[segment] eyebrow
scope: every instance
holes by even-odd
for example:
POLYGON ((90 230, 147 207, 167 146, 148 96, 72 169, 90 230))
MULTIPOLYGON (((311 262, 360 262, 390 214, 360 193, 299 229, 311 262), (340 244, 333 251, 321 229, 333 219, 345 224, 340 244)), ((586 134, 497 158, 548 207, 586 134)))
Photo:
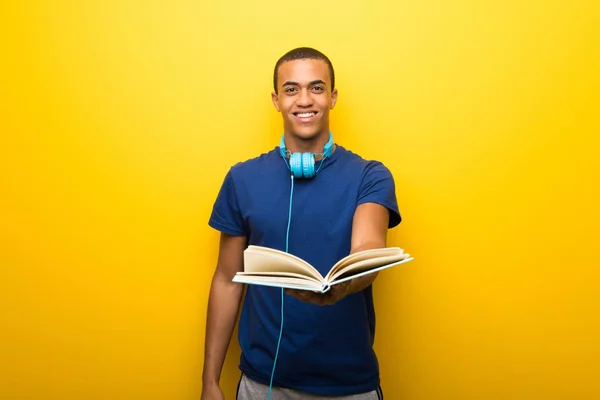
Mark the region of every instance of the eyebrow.
MULTIPOLYGON (((299 86, 299 82, 287 81, 282 85, 282 87, 289 86, 299 86)), ((309 87, 310 86, 317 84, 326 84, 324 81, 320 80, 314 80, 309 83, 309 87)))

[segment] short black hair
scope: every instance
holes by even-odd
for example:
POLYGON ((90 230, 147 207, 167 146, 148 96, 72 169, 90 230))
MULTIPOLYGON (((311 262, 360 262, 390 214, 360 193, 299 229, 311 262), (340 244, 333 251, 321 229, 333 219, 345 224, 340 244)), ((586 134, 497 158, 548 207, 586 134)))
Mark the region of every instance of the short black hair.
POLYGON ((335 76, 333 67, 331 62, 327 56, 321 52, 313 48, 307 47, 299 47, 289 51, 280 58, 277 62, 274 69, 273 82, 275 93, 279 92, 278 91, 277 86, 278 81, 277 77, 279 68, 284 62, 296 60, 307 59, 316 59, 325 61, 327 64, 329 69, 331 82, 331 90, 335 89, 335 76))

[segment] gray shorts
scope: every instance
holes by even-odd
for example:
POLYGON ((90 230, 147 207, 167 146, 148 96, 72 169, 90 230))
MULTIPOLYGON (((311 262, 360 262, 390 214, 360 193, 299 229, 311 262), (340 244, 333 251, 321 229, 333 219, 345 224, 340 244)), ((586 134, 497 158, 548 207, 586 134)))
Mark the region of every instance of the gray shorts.
MULTIPOLYGON (((271 400, 316 400, 320 399, 335 400, 383 400, 383 394, 380 388, 370 392, 345 396, 327 396, 310 394, 292 389, 273 387, 271 391, 271 400)), ((249 379, 246 375, 242 374, 238 387, 236 400, 267 400, 269 386, 249 379)))

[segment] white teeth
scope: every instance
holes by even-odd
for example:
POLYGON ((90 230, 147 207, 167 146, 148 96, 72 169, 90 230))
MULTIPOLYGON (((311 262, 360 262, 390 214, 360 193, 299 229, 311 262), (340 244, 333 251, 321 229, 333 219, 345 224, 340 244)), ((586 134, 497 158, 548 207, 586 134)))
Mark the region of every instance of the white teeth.
POLYGON ((315 115, 314 111, 313 113, 298 113, 297 116, 303 118, 311 117, 315 115))

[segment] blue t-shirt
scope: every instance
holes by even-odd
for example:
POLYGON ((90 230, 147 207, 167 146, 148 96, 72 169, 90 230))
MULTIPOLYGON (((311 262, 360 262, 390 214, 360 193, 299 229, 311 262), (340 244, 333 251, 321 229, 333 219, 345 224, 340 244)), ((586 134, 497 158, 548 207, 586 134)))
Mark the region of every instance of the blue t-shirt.
MULTIPOLYGON (((379 371, 377 358, 373 350, 375 319, 372 290, 372 286, 348 296, 332 306, 318 306, 306 303, 288 295, 284 297, 284 327, 273 382, 274 386, 287 387, 322 395, 346 395, 374 390, 379 386, 379 371)), ((352 222, 356 206, 369 202, 381 204, 390 210, 389 228, 399 225, 401 219, 396 201, 394 180, 389 170, 380 162, 366 160, 339 145, 330 157, 316 162, 317 176, 310 179, 294 179, 288 252, 310 262, 323 276, 340 259, 348 255, 351 249, 352 222)), ((274 149, 253 159, 236 164, 227 173, 215 203, 209 223, 213 228, 231 235, 247 235, 249 243, 285 251, 290 201, 291 175, 287 165, 279 153, 279 146, 274 149)), ((281 316, 281 288, 248 285, 239 324, 239 341, 242 352, 239 368, 250 378, 269 385, 280 330, 281 316)))

